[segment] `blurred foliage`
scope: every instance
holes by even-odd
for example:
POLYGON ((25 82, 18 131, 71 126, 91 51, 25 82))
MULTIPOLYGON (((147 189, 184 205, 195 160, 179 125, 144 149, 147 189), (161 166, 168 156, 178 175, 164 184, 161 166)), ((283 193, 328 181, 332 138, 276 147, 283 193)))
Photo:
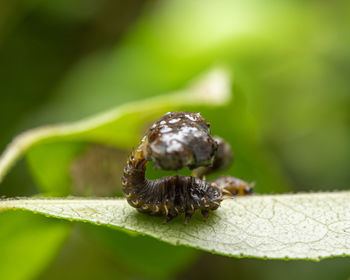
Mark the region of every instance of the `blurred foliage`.
MULTIPOLYGON (((350 5, 348 1, 232 1, 196 1, 176 0, 144 2, 103 0, 75 1, 5 0, 0 3, 0 145, 1 151, 12 137, 24 129, 51 122, 76 120, 105 110, 126 102, 145 98, 182 87, 188 80, 209 67, 218 63, 226 64, 234 73, 234 101, 228 106, 219 110, 198 108, 212 124, 213 133, 222 136, 232 144, 235 154, 235 163, 227 172, 249 180, 257 180, 257 190, 261 192, 279 192, 290 189, 296 191, 346 189, 350 178, 348 167, 350 163, 350 99, 348 78, 350 71, 349 37, 350 17, 350 5)), ((28 237, 27 241, 13 244, 0 233, 2 248, 6 242, 8 252, 16 252, 20 247, 28 253, 28 272, 23 267, 23 276, 12 274, 11 279, 33 279, 46 268, 43 279, 50 279, 65 267, 65 279, 77 277, 86 270, 86 279, 93 279, 96 271, 109 271, 100 276, 121 275, 125 278, 135 277, 123 269, 117 257, 121 247, 104 244, 104 233, 96 243, 86 239, 86 229, 77 230, 63 249, 71 264, 62 264, 62 255, 48 268, 50 260, 62 242, 63 231, 60 224, 50 223, 41 217, 10 217, 0 216, 1 228, 21 232, 28 237), (43 234, 48 231, 47 244, 38 242, 24 232, 32 227, 43 234), (116 250, 111 255, 103 250, 116 250), (107 255, 105 263, 98 259, 107 255), (30 250, 35 243, 37 250, 30 250)), ((226 275, 278 279, 291 269, 296 277, 303 276, 318 279, 326 274, 308 273, 317 264, 298 262, 270 262, 265 266, 261 261, 228 259, 206 255, 197 266, 187 269, 187 277, 197 275, 204 265, 208 272, 203 277, 213 276, 219 267, 226 275)), ((36 183, 48 177, 36 178, 34 184, 21 162, 0 186, 0 195, 12 196, 38 194, 36 183)), ((337 272, 332 279, 342 279, 350 274, 346 259, 325 261, 321 269, 337 272)), ((56 184, 54 189, 65 194, 74 193, 67 187, 72 179, 60 176, 61 169, 47 172, 56 184)), ((19 259, 5 265, 9 272, 18 273, 22 261, 19 259)), ((67 159, 61 155, 64 151, 57 149, 57 162, 67 159)), ((0 256, 0 268, 5 264, 4 259, 0 256)), ((150 171, 150 176, 159 176, 156 172, 150 171)), ((42 167, 51 166, 42 161, 42 167)))
POLYGON ((69 239, 63 247, 56 260, 53 265, 46 270, 40 277, 40 279, 72 279, 77 278, 94 279, 98 278, 103 279, 115 278, 120 279, 128 279, 142 276, 148 279, 165 279, 191 265, 196 258, 197 254, 195 250, 184 247, 176 247, 159 241, 150 237, 136 235, 134 233, 118 231, 108 228, 102 227, 98 227, 88 224, 76 224, 69 239))
POLYGON ((49 220, 47 218, 23 212, 5 212, 0 214, 0 222, 1 226, 0 237, 1 250, 0 263, 0 279, 30 279, 36 276, 41 271, 41 267, 44 267, 52 261, 69 233, 70 225, 63 221, 49 220))

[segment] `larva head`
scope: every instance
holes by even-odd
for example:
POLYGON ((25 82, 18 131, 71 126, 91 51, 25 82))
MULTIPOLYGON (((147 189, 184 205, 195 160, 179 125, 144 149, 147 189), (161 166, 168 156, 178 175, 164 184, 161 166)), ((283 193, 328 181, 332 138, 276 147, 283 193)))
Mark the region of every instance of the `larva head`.
POLYGON ((208 201, 210 206, 210 210, 216 210, 219 206, 221 202, 223 199, 223 195, 222 190, 214 185, 211 185, 207 190, 205 196, 206 201, 208 201))
POLYGON ((178 170, 184 167, 192 169, 201 166, 211 166, 217 149, 217 144, 210 134, 209 124, 199 113, 183 112, 169 112, 160 118, 150 129, 146 135, 147 139, 147 144, 145 148, 146 159, 154 162, 155 166, 165 170, 178 170))

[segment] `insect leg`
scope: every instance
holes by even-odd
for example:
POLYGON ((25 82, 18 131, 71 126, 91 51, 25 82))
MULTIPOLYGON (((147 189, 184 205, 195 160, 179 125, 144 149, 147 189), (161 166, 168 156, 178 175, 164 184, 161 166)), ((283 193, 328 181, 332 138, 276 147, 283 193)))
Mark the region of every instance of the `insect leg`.
POLYGON ((172 220, 172 219, 176 217, 176 214, 175 216, 170 214, 169 214, 164 218, 163 223, 164 224, 165 224, 172 220))
POLYGON ((209 218, 209 210, 206 210, 202 209, 201 211, 201 215, 202 214, 205 221, 209 218))
POLYGON ((187 224, 188 224, 188 223, 190 220, 195 211, 193 204, 191 204, 191 207, 187 209, 186 208, 185 217, 185 222, 183 223, 187 224))

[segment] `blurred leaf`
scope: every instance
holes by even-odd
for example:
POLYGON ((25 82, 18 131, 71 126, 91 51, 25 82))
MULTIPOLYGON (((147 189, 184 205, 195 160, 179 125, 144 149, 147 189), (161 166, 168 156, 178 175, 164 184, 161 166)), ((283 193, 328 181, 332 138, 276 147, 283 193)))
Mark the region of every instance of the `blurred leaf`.
MULTIPOLYGON (((27 153, 32 148, 36 146, 32 153, 42 153, 38 148, 39 144, 52 143, 62 141, 75 141, 79 142, 90 141, 130 148, 130 145, 137 142, 144 129, 142 126, 147 122, 167 112, 183 106, 203 105, 222 105, 229 101, 230 97, 230 79, 225 71, 219 69, 215 69, 202 79, 192 84, 187 88, 178 92, 164 96, 127 104, 118 107, 110 111, 75 123, 58 125, 54 125, 36 128, 23 133, 13 140, 6 149, 0 158, 0 182, 11 167, 17 162, 19 158, 27 153)), ((52 156, 52 163, 56 157, 56 152, 54 155, 50 154, 45 154, 45 156, 52 156)))
POLYGON ((153 279, 156 278, 165 279, 175 274, 179 271, 191 265, 196 258, 197 254, 195 250, 181 246, 174 246, 160 241, 151 237, 132 234, 121 231, 117 231, 113 229, 104 227, 97 227, 93 225, 85 225, 84 230, 101 244, 104 245, 107 250, 113 253, 117 260, 125 269, 134 274, 142 275, 153 279))
POLYGON ((55 142, 53 143, 45 143, 39 146, 35 147, 29 152, 27 160, 29 163, 30 170, 40 188, 41 191, 48 195, 66 195, 70 194, 71 179, 69 175, 69 167, 74 158, 87 146, 82 143, 66 142, 55 142))
POLYGON ((2 212, 0 215, 0 226, 1 224, 0 237, 1 250, 0 257, 0 279, 31 279, 37 276, 50 263, 65 240, 70 230, 70 226, 65 222, 56 220, 51 220, 43 217, 22 212, 2 212))
POLYGON ((60 280, 64 279, 68 280, 77 279, 91 280, 102 279, 114 279, 123 280, 130 279, 130 275, 112 254, 98 242, 89 237, 85 229, 84 224, 79 223, 75 223, 72 227, 71 233, 55 259, 38 278, 38 280, 60 280))
POLYGON ((178 219, 165 225, 161 223, 161 217, 153 217, 138 213, 123 200, 115 199, 46 199, 32 199, 4 200, 0 202, 0 209, 23 209, 41 213, 55 217, 72 220, 83 221, 111 226, 138 232, 152 236, 175 245, 184 245, 224 255, 239 257, 252 257, 276 259, 301 259, 318 260, 329 257, 350 255, 349 237, 350 209, 350 192, 341 192, 339 193, 317 193, 290 195, 277 195, 244 197, 224 201, 221 208, 214 212, 209 220, 205 224, 199 216, 195 216, 189 225, 185 226, 182 219, 178 219))

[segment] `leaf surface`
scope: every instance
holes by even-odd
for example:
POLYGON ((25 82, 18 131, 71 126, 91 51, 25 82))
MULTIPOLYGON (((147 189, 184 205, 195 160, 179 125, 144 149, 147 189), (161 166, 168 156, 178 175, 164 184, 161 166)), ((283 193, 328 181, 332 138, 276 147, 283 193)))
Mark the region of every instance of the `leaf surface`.
POLYGON ((105 225, 133 231, 143 234, 149 235, 166 242, 177 245, 184 245, 228 256, 279 259, 306 259, 317 260, 328 257, 350 255, 350 192, 341 192, 337 193, 323 193, 284 195, 258 195, 250 197, 243 197, 224 201, 219 209, 212 213, 208 221, 204 222, 200 215, 195 215, 189 225, 185 226, 181 217, 163 226, 161 217, 152 217, 139 213, 134 209, 123 199, 33 199, 5 200, 0 201, 0 209, 21 209, 28 210, 59 218, 105 225))

